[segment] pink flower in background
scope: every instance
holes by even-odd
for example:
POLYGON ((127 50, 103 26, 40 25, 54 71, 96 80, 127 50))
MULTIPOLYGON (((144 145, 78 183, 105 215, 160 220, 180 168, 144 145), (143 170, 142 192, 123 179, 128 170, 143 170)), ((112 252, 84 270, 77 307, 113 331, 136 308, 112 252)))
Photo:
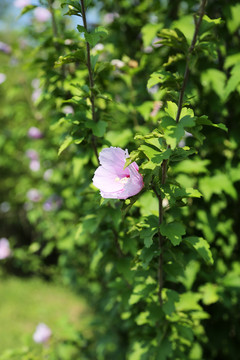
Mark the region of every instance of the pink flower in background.
POLYGON ((55 194, 53 194, 47 199, 43 205, 43 209, 46 211, 48 211, 57 210, 61 208, 62 204, 62 199, 59 195, 55 194))
POLYGON ((33 335, 33 340, 37 343, 47 343, 50 338, 52 334, 52 332, 50 328, 45 324, 43 323, 39 323, 37 326, 35 331, 33 335))
POLYGON ((100 191, 102 197, 105 198, 126 199, 140 192, 144 185, 142 175, 138 171, 138 165, 134 162, 124 169, 125 164, 125 160, 129 157, 128 150, 125 151, 118 147, 111 147, 104 149, 100 152, 99 159, 101 166, 99 166, 95 172, 93 179, 93 183, 100 191))
POLYGON ((15 0, 14 5, 15 7, 20 8, 24 8, 26 6, 31 4, 31 1, 29 0, 15 0))
POLYGON ((156 116, 163 104, 161 101, 155 101, 153 104, 153 109, 151 113, 150 112, 150 116, 154 117, 155 116, 156 116))
POLYGON ((32 96, 31 97, 33 102, 36 102, 40 97, 42 93, 42 90, 40 88, 36 88, 32 93, 32 96))
POLYGON ((34 202, 38 202, 42 199, 42 195, 41 194, 38 190, 33 188, 34 189, 30 189, 27 193, 27 196, 29 200, 34 202))
POLYGON ((40 22, 44 22, 48 21, 51 17, 51 14, 49 10, 45 8, 39 7, 37 7, 34 11, 34 15, 37 21, 40 22))
POLYGON ((4 259, 10 256, 11 254, 10 246, 9 243, 8 239, 4 238, 1 238, 0 241, 0 260, 4 259))
POLYGON ((162 44, 160 43, 156 43, 161 40, 163 39, 156 37, 155 37, 152 42, 152 46, 155 48, 158 48, 162 46, 162 44))
POLYGON ((31 160, 37 160, 39 159, 38 152, 36 150, 32 149, 28 149, 26 152, 26 156, 31 160))
POLYGON ((42 138, 43 135, 41 131, 36 127, 31 127, 28 132, 28 136, 33 139, 38 139, 42 138))
POLYGON ((45 181, 49 181, 52 176, 53 172, 53 169, 47 169, 44 173, 43 178, 45 181))
POLYGON ((3 73, 0 73, 0 83, 1 85, 4 81, 5 83, 6 77, 7 76, 3 73))
POLYGON ((120 15, 116 12, 112 12, 114 13, 109 13, 105 14, 104 19, 103 19, 105 24, 109 24, 113 23, 116 18, 119 18, 120 15))
POLYGON ((32 171, 36 172, 40 170, 40 164, 39 160, 34 160, 30 161, 29 167, 32 171))
POLYGON ((62 112, 67 115, 68 114, 73 114, 74 112, 74 110, 72 106, 68 105, 67 105, 63 107, 62 112))
POLYGON ((7 44, 1 41, 0 42, 0 51, 4 52, 6 54, 10 54, 12 50, 10 46, 7 44))

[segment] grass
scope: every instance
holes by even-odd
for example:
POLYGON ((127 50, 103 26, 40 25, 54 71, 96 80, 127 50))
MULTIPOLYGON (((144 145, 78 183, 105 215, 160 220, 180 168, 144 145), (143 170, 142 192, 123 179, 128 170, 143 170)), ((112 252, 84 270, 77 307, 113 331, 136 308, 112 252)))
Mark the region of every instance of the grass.
POLYGON ((59 339, 67 335, 70 329, 85 331, 90 318, 89 310, 84 300, 78 297, 67 289, 53 284, 44 282, 39 279, 23 279, 14 277, 0 280, 0 353, 7 349, 16 349, 32 341, 32 336, 38 323, 42 322, 47 324, 51 328, 54 338, 59 339))

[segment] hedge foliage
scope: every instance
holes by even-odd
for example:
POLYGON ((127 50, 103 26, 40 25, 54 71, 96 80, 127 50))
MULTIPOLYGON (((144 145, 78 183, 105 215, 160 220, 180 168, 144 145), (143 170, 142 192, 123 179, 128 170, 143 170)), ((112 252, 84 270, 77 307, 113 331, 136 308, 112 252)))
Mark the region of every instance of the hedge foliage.
POLYGON ((238 359, 239 330, 240 270, 238 237, 239 231, 239 195, 240 167, 239 163, 240 67, 240 6, 233 0, 210 1, 152 0, 52 1, 42 1, 37 6, 45 7, 51 12, 51 20, 42 23, 32 16, 36 5, 24 7, 22 14, 30 17, 31 24, 20 31, 1 34, 3 41, 13 47, 9 54, 0 53, 2 68, 7 80, 0 85, 0 113, 2 125, 0 140, 1 188, 1 236, 10 239, 13 256, 1 262, 1 276, 13 273, 23 276, 38 275, 51 280, 58 279, 86 297, 95 314, 90 334, 76 334, 63 342, 68 350, 63 355, 58 353, 58 345, 54 342, 39 355, 29 347, 16 355, 14 351, 6 353, 0 359, 49 359, 114 360, 238 359), (145 185, 140 193, 126 200, 103 199, 91 181, 98 164, 98 154, 102 149, 111 146, 130 150, 126 166, 136 160, 145 185), (29 133, 31 126, 40 130, 38 139, 29 133), (98 23, 91 22, 91 15, 97 7, 98 23))

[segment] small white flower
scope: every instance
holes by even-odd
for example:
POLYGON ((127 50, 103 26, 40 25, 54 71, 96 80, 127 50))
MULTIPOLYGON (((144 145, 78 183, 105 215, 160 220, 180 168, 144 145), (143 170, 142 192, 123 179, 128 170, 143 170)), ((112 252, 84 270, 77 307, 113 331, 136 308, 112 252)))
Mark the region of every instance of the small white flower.
POLYGON ((164 198, 162 202, 163 209, 164 208, 165 208, 169 206, 169 202, 167 198, 164 198))
POLYGON ((111 59, 111 64, 115 66, 120 69, 121 68, 126 65, 125 64, 122 60, 117 59, 113 59, 112 61, 111 59))
POLYGON ((99 43, 95 45, 92 49, 92 51, 102 51, 104 49, 104 45, 101 43, 99 43))

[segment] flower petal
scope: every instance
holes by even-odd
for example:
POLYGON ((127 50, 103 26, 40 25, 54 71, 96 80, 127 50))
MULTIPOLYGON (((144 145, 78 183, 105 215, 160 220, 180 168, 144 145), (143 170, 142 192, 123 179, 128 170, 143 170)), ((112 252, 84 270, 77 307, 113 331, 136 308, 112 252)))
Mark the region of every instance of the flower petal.
POLYGON ((102 166, 99 166, 95 172, 93 179, 93 184, 99 189, 106 192, 113 192, 118 191, 123 189, 123 184, 120 182, 116 181, 117 175, 106 169, 102 166))
POLYGON ((129 175, 128 169, 124 169, 126 157, 126 155, 125 151, 120 148, 114 147, 109 147, 111 148, 106 148, 101 151, 99 155, 100 164, 106 169, 112 172, 114 171, 117 177, 123 177, 129 175))
POLYGON ((93 179, 93 183, 100 191, 102 197, 105 198, 126 199, 140 192, 144 185, 142 175, 138 171, 138 166, 136 162, 134 162, 124 169, 125 164, 125 160, 129 157, 127 149, 125 152, 122 148, 110 147, 102 150, 99 156, 100 164, 101 164, 95 172, 93 179))

